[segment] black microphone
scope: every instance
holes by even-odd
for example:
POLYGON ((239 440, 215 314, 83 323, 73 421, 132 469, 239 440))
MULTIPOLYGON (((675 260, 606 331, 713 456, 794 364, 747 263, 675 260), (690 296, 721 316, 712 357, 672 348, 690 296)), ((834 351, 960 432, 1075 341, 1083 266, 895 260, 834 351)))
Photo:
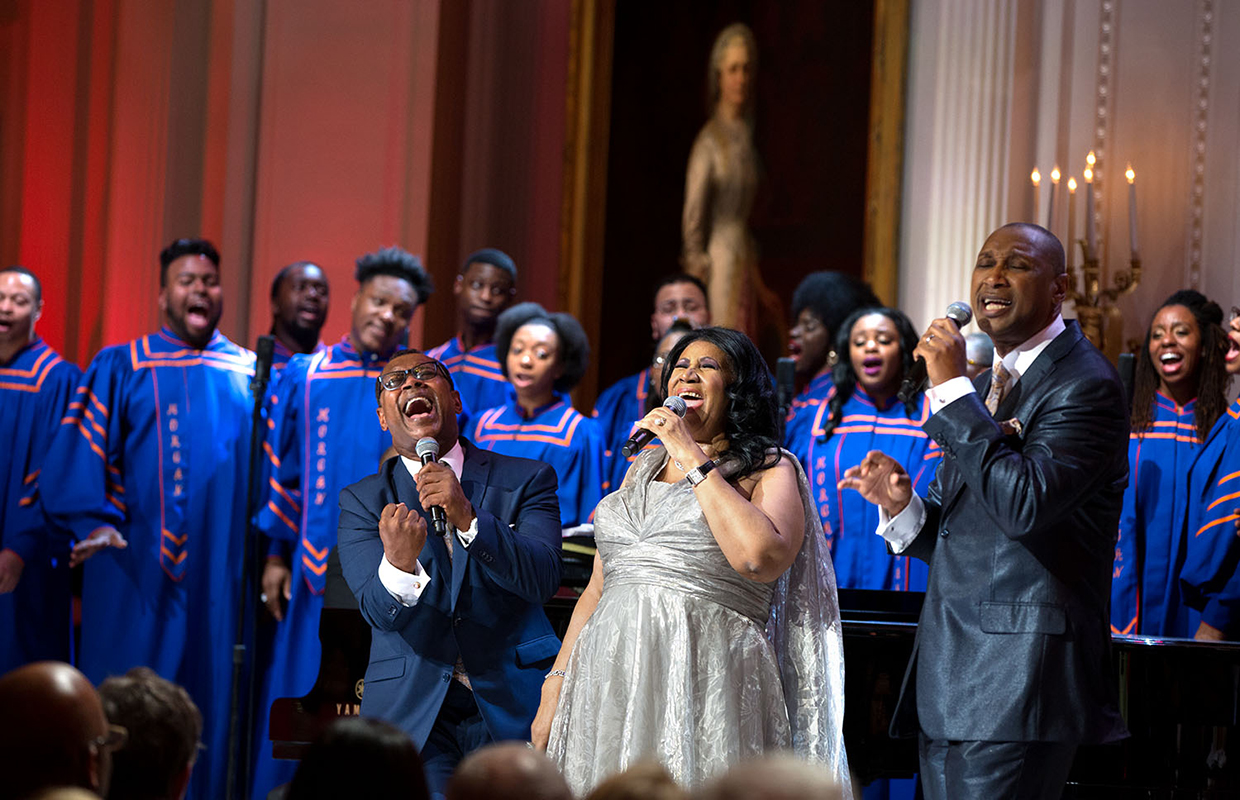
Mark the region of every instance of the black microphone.
MULTIPOLYGON (((622 449, 622 456, 628 458, 641 451, 650 441, 656 437, 655 433, 645 429, 639 429, 627 440, 622 449)), ((669 409, 679 417, 683 417, 688 409, 684 400, 677 396, 670 396, 663 402, 663 407, 669 409)))
POLYGON ((273 361, 275 338, 270 335, 262 335, 257 338, 255 372, 250 387, 253 395, 257 397, 264 391, 268 382, 273 361))
MULTIPOLYGON (((907 403, 917 394, 925 390, 928 382, 926 361, 923 357, 918 356, 904 380, 897 394, 898 399, 903 403, 907 403)), ((958 329, 963 327, 971 321, 973 315, 970 306, 963 302, 958 301, 950 304, 947 309, 945 316, 956 324, 958 329)))
POLYGON ((791 407, 795 391, 795 358, 782 357, 777 360, 776 378, 777 400, 782 415, 786 415, 787 411, 791 407))
MULTIPOLYGON (((431 463, 437 463, 440 448, 438 443, 433 437, 423 437, 415 444, 415 451, 424 466, 431 463)), ((429 511, 436 532, 442 536, 447 533, 447 526, 446 515, 443 508, 439 506, 432 506, 429 511)))

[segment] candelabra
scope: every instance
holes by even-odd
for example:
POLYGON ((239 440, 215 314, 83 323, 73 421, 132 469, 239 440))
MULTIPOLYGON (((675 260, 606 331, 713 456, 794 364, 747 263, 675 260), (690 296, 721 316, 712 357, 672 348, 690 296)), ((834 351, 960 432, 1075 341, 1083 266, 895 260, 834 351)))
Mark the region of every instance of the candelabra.
POLYGON ((1117 272, 1112 279, 1113 285, 1103 288, 1100 265, 1096 250, 1092 254, 1086 240, 1079 240, 1074 243, 1080 247, 1083 259, 1081 266, 1081 281, 1078 285, 1077 272, 1070 257, 1067 268, 1068 288, 1067 297, 1075 302, 1077 318, 1085 336, 1113 361, 1117 360, 1122 347, 1123 322, 1122 311, 1114 304, 1117 299, 1134 291, 1140 283, 1141 273, 1141 261, 1135 252, 1129 263, 1129 269, 1117 272))

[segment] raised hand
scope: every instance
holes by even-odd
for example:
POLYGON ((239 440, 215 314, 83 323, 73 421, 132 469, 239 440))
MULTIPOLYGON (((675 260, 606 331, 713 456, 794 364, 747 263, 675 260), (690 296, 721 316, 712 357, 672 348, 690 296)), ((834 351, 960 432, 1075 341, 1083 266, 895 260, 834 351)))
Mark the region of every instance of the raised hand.
POLYGON ((404 503, 384 505, 379 522, 379 534, 384 547, 384 553, 389 563, 402 571, 412 574, 417 572, 417 559, 426 541, 427 531, 425 520, 417 513, 410 510, 404 503))
POLYGON ((898 462, 880 451, 871 450, 859 464, 846 470, 837 488, 857 490, 866 500, 883 508, 890 517, 894 517, 908 505, 912 496, 911 478, 898 462))

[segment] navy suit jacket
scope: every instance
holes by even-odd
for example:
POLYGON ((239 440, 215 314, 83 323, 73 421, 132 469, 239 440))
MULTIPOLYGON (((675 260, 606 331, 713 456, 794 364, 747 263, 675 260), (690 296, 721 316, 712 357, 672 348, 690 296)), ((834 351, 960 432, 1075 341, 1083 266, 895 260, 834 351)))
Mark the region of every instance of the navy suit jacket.
POLYGON ((529 739, 531 723, 539 703, 544 675, 561 646, 541 606, 558 590, 561 574, 561 537, 556 475, 543 462, 486 452, 461 439, 465 456, 460 483, 476 512, 478 535, 467 549, 456 540, 451 556, 428 522, 428 538, 418 559, 431 578, 416 604, 406 608, 378 580, 378 568, 384 552, 377 524, 384 505, 400 502, 424 515, 413 479, 398 457, 384 462, 379 472, 345 488, 340 495, 338 548, 343 574, 373 632, 370 660, 365 679, 361 713, 388 721, 406 731, 420 749, 425 743, 447 691, 458 656, 462 660, 482 716, 493 739, 529 739))
POLYGON ((991 373, 977 378, 978 393, 964 396, 935 413, 922 427, 943 449, 943 460, 926 500, 927 522, 905 552, 930 563, 928 586, 911 659, 892 726, 893 735, 914 735, 919 727, 934 740, 1104 742, 1124 736, 1110 661, 1109 601, 1111 573, 1123 492, 1127 482, 1128 415, 1122 385, 1114 368, 1071 320, 1014 385, 992 419, 983 404, 991 373), (1020 420, 1018 432, 1005 432, 995 420, 1020 420))

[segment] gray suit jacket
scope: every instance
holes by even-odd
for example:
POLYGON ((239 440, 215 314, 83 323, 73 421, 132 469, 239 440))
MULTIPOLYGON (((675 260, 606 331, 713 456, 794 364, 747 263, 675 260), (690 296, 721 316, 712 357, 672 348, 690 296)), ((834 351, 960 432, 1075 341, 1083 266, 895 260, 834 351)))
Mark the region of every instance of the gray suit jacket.
POLYGON ((982 403, 991 373, 977 378, 978 391, 947 405, 927 421, 923 429, 943 448, 944 458, 928 495, 926 524, 905 552, 930 563, 928 586, 914 647, 892 726, 892 735, 915 735, 919 726, 931 739, 1084 743, 1110 741, 1127 735, 1118 712, 1110 659, 1109 604, 1111 573, 1123 492, 1127 482, 1128 415, 1121 382, 1113 366, 1084 337, 1076 323, 1069 321, 1066 330, 1052 341, 1016 383, 992 419, 982 403), (1020 420, 1019 432, 1005 435, 996 420, 1020 420))

